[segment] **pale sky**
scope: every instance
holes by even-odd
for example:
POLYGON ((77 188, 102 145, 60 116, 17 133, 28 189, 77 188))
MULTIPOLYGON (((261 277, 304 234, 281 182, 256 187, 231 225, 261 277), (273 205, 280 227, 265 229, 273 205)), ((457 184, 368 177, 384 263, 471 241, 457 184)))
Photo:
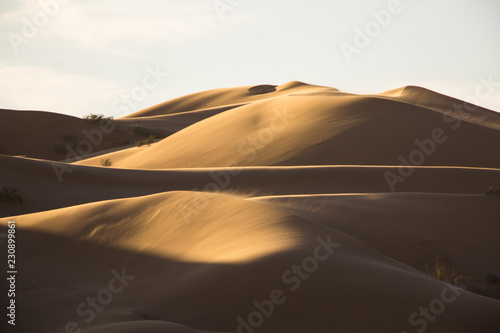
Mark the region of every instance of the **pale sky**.
POLYGON ((182 95, 215 88, 265 84, 281 84, 294 80, 333 87, 346 92, 373 94, 408 85, 418 85, 462 99, 475 95, 480 105, 500 112, 500 1, 496 0, 330 0, 135 0, 44 0, 40 1, 2 0, 0 4, 0 108, 43 110, 79 116, 92 112, 118 117, 182 95), (123 95, 135 96, 126 104, 122 99, 123 95), (346 57, 341 45, 353 53, 346 57))

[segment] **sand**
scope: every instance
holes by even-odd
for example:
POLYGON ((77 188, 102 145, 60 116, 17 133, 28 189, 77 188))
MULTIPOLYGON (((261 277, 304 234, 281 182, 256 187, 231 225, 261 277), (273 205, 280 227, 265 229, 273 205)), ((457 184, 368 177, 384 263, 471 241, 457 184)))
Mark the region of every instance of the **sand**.
MULTIPOLYGON (((76 133, 75 149, 98 137, 99 126, 76 118, 48 112, 0 110, 1 185, 19 188, 23 203, 0 203, 0 232, 7 233, 8 221, 16 221, 16 327, 1 322, 3 332, 250 332, 500 332, 500 284, 491 277, 499 277, 500 195, 486 195, 488 187, 500 187, 500 156, 494 153, 500 142, 500 114, 418 87, 409 86, 373 95, 357 95, 295 81, 280 85, 264 85, 217 89, 181 97, 114 120, 114 130, 103 134, 101 142, 82 154, 71 156, 54 152, 53 145, 61 143, 61 135, 76 133), (129 131, 136 125, 159 135, 151 145, 135 145, 146 136, 129 131), (449 272, 439 279, 432 275, 436 262, 449 272), (106 158, 113 163, 107 167, 101 164, 106 158)), ((1 239, 2 261, 6 262, 6 240, 1 239)), ((2 305, 10 301, 2 291, 2 305)))

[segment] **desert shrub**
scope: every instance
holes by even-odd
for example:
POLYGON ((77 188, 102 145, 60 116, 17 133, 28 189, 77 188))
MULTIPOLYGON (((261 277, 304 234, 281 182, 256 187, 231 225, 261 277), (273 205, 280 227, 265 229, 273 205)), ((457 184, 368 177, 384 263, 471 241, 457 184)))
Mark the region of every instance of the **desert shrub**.
POLYGON ((154 135, 150 135, 146 140, 146 144, 149 146, 154 142, 155 138, 155 136, 154 135))
POLYGON ((500 194, 500 189, 498 188, 493 188, 491 185, 488 190, 487 189, 486 194, 490 195, 499 194, 500 194))
POLYGON ((83 116, 83 120, 84 120, 92 124, 97 125, 101 124, 101 122, 107 123, 108 122, 113 120, 114 119, 111 115, 111 117, 106 117, 102 114, 95 114, 89 113, 91 114, 85 115, 83 116))
POLYGON ((460 274, 454 269, 450 263, 444 262, 436 258, 434 265, 427 267, 428 273, 435 278, 452 284, 457 285, 465 283, 470 282, 471 278, 472 277, 460 274))
POLYGON ((147 139, 144 139, 137 142, 137 147, 141 147, 145 145, 149 146, 154 142, 155 138, 155 136, 154 135, 150 135, 147 139))
POLYGON ((144 127, 144 125, 140 124, 132 124, 134 125, 130 126, 130 132, 129 130, 130 135, 135 134, 139 135, 145 138, 149 137, 148 136, 156 134, 156 132, 148 128, 144 127))
POLYGON ((494 284, 500 282, 500 277, 492 273, 487 273, 485 277, 487 282, 491 284, 494 284))
POLYGON ((149 129, 145 128, 142 124, 133 124, 130 128, 129 134, 136 134, 146 137, 149 135, 149 129))
POLYGON ((6 186, 2 186, 2 188, 0 191, 0 202, 23 202, 23 198, 18 188, 15 188, 6 186))
POLYGON ((112 160, 109 158, 105 158, 107 159, 101 159, 101 165, 105 167, 109 167, 112 166, 112 160))
POLYGON ((165 137, 165 134, 160 130, 155 130, 144 127, 142 124, 135 124, 131 126, 129 131, 129 135, 136 134, 142 136, 143 138, 147 138, 152 135, 156 138, 161 138, 165 137))

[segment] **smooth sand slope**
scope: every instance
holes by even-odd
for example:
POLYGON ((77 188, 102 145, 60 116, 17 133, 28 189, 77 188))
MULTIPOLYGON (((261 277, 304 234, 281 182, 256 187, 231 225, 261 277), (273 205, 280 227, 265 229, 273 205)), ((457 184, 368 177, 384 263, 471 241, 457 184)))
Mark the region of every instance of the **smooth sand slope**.
MULTIPOLYGON (((171 332, 166 323, 177 323, 214 332, 235 331, 238 316, 246 319, 255 309, 254 300, 260 304, 270 297, 272 290, 281 291, 270 317, 265 319, 261 327, 262 332, 284 331, 297 332, 308 330, 323 332, 330 330, 374 331, 378 332, 409 329, 408 317, 422 306, 442 297, 451 301, 429 331, 446 331, 471 332, 475 330, 494 332, 497 324, 500 301, 454 288, 404 264, 406 254, 424 251, 417 242, 421 236, 411 232, 415 225, 409 221, 405 227, 399 226, 397 217, 390 223, 378 218, 350 228, 350 235, 342 224, 350 214, 338 213, 331 217, 329 224, 303 218, 275 206, 220 194, 210 194, 207 210, 186 222, 179 213, 178 206, 195 194, 188 192, 171 192, 151 196, 102 202, 15 217, 20 229, 18 236, 31 244, 20 247, 18 257, 26 266, 17 284, 23 292, 19 295, 20 313, 28 313, 38 326, 56 331, 72 320, 81 328, 96 332, 111 332, 133 331, 132 327, 149 332, 171 332), (113 276, 113 270, 123 272, 129 277, 126 285, 94 319, 88 306, 81 306, 82 317, 75 314, 75 309, 90 295, 98 295, 113 276), (359 228, 369 235, 372 224, 379 224, 385 231, 377 237, 359 235, 359 228), (376 238, 384 238, 385 249, 376 243, 376 238), (294 264, 304 268, 292 274, 294 264), (315 250, 321 260, 304 259, 315 256, 315 250), (336 215, 345 217, 337 221, 336 215)), ((498 226, 481 227, 484 233, 473 235, 467 232, 473 224, 460 226, 458 239, 443 232, 457 223, 456 213, 446 226, 428 224, 425 231, 437 242, 446 242, 446 236, 469 245, 493 244, 490 233, 498 233, 498 226)), ((480 258, 489 264, 488 269, 498 269, 493 259, 498 248, 477 249, 471 254, 465 245, 453 246, 455 259, 467 264, 474 255, 488 255, 480 258)), ((474 205, 467 210, 471 212, 493 206, 473 198, 474 205)), ((29 330, 33 324, 24 321, 19 327, 29 330)), ((425 207, 423 214, 433 215, 432 208, 425 207)), ((349 204, 349 200, 341 197, 337 204, 349 204)))
POLYGON ((261 100, 267 99, 271 97, 286 96, 294 93, 313 92, 339 92, 334 88, 310 85, 297 81, 293 81, 279 86, 266 84, 262 85, 231 88, 216 89, 192 94, 171 100, 137 112, 122 118, 138 118, 142 117, 180 113, 209 108, 231 108, 261 100))
MULTIPOLYGON (((430 109, 401 102, 396 98, 388 99, 383 96, 354 96, 318 88, 319 92, 315 94, 313 87, 308 87, 304 92, 275 97, 271 92, 268 99, 234 108, 201 121, 180 131, 151 147, 133 148, 78 162, 85 165, 98 165, 103 157, 112 159, 114 167, 127 168, 156 169, 200 167, 257 166, 284 165, 397 165, 401 163, 400 157, 416 165, 489 167, 500 168, 500 155, 492 153, 500 139, 500 132, 492 128, 500 126, 500 117, 495 113, 485 118, 478 118, 472 123, 466 119, 454 118, 443 108, 430 109), (416 150, 424 153, 411 159, 411 154, 416 150)), ((437 99, 441 96, 434 94, 437 99)))
POLYGON ((414 105, 416 105, 448 114, 466 121, 479 124, 496 129, 500 129, 497 112, 482 108, 476 105, 453 98, 421 87, 413 86, 408 86, 401 88, 392 90, 378 95, 388 97, 414 105))
MULTIPOLYGON (((135 147, 136 133, 129 146, 96 145, 90 155, 81 154, 77 163, 59 163, 60 158, 35 152, 65 132, 97 129, 76 118, 47 113, 18 111, 0 112, 0 118, 9 116, 20 127, 27 118, 26 129, 44 128, 60 121, 50 138, 24 132, 23 145, 17 146, 8 134, 2 143, 11 155, 26 155, 40 159, 0 155, 0 185, 19 189, 23 202, 0 202, 0 233, 6 233, 7 221, 16 220, 17 259, 19 267, 16 284, 17 318, 16 330, 2 321, 1 332, 79 332, 92 333, 239 332, 500 332, 500 284, 493 277, 500 277, 500 223, 500 195, 485 194, 489 186, 500 188, 500 156, 495 152, 500 142, 500 117, 495 113, 419 87, 406 87, 375 95, 356 95, 294 81, 281 85, 264 85, 219 89, 184 96, 115 120, 118 132, 107 133, 110 142, 137 125, 167 135, 150 146, 135 147), (436 261, 445 271, 440 280, 433 277, 436 261), (112 167, 100 166, 103 159, 111 159, 112 167), (33 145, 31 154, 17 152, 33 145), (468 111, 461 113, 457 103, 468 111)), ((3 257, 6 244, 0 239, 3 257)), ((2 291, 1 304, 8 301, 2 291)))
MULTIPOLYGON (((22 204, 0 204, 2 216, 16 215, 37 212, 97 201, 138 196, 169 191, 216 192, 224 192, 248 198, 275 195, 347 193, 391 193, 391 187, 386 178, 387 171, 398 176, 400 168, 393 166, 388 167, 376 166, 315 166, 259 167, 181 169, 161 170, 140 170, 91 167, 12 157, 0 156, 4 180, 2 184, 19 189, 26 201, 22 204)), ((500 170, 458 167, 416 167, 414 173, 403 181, 394 185, 394 192, 403 192, 469 194, 487 197, 484 193, 487 188, 500 183, 500 170)), ((192 206, 198 205, 193 201, 192 206)))

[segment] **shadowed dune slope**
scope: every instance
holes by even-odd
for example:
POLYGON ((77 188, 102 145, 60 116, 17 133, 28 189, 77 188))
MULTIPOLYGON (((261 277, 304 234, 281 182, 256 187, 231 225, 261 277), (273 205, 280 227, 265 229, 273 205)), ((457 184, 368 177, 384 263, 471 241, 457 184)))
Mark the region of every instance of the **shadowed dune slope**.
POLYGON ((445 113, 450 116, 456 117, 462 120, 478 124, 500 130, 500 113, 483 108, 473 104, 420 87, 414 86, 407 86, 402 88, 396 89, 379 94, 381 96, 387 96, 406 103, 423 107, 445 113))
MULTIPOLYGON (((108 149, 122 149, 129 146, 129 140, 137 140, 138 136, 130 134, 130 126, 136 123, 128 123, 124 121, 114 121, 109 123, 95 124, 80 118, 51 112, 6 110, 0 109, 0 154, 18 156, 24 156, 58 161, 77 158, 108 149)), ((159 122, 151 126, 164 135, 173 133, 181 128, 183 124, 163 124, 159 122)), ((145 122, 146 127, 152 124, 145 122)), ((189 126, 185 122, 183 126, 189 126)))
POLYGON ((397 175, 404 170, 396 166, 385 167, 367 166, 320 166, 219 168, 155 170, 139 170, 92 167, 4 156, 0 156, 2 185, 19 188, 24 198, 24 203, 0 203, 0 216, 18 215, 97 201, 130 197, 169 191, 220 192, 233 193, 247 197, 274 195, 346 193, 372 193, 399 192, 484 194, 488 187, 500 185, 500 170, 450 167, 417 167, 411 175, 390 186, 388 174, 397 175))
POLYGON ((205 331, 238 332, 239 318, 247 321, 256 304, 268 299, 273 291, 278 292, 279 304, 272 305, 272 316, 263 320, 261 332, 347 331, 400 331, 409 328, 408 318, 421 306, 444 296, 447 301, 446 312, 429 328, 428 332, 439 332, 451 328, 456 332, 469 332, 475 328, 483 332, 495 332, 499 324, 500 301, 477 295, 444 283, 384 255, 337 229, 334 225, 322 226, 271 205, 220 194, 210 194, 210 206, 205 214, 193 219, 187 226, 173 213, 180 202, 190 200, 190 192, 174 192, 143 197, 96 203, 17 217, 18 235, 33 243, 20 249, 19 258, 27 267, 18 284, 25 290, 19 297, 21 312, 35 313, 36 321, 23 321, 21 327, 30 330, 38 326, 56 330, 70 320, 89 332, 120 332, 137 330, 155 333, 188 330, 178 324, 205 331), (115 274, 129 277, 121 292, 89 322, 89 313, 77 317, 74 310, 90 295, 98 295, 115 274), (304 267, 300 275, 293 273, 294 264, 304 267), (50 256, 50 261, 44 264, 39 260, 50 256), (76 258, 82 258, 77 267, 73 268, 76 258), (61 272, 60 267, 71 267, 71 270, 61 272), (363 321, 355 320, 363 312, 363 321), (53 302, 55 293, 61 301, 53 302))
POLYGON ((500 206, 498 198, 484 195, 435 194, 431 193, 380 193, 382 194, 322 195, 292 195, 263 197, 255 199, 259 202, 266 202, 285 209, 297 215, 348 235, 388 256, 420 270, 427 271, 431 268, 437 257, 454 264, 457 271, 483 281, 488 273, 500 270, 500 264, 496 259, 500 250, 500 243, 496 242, 500 233, 500 224, 492 216, 500 216, 500 206))
POLYGON ((66 136, 71 140, 73 136, 77 140, 83 138, 82 131, 85 130, 89 131, 99 127, 90 124, 81 119, 66 115, 49 112, 35 111, 21 111, 0 109, 0 153, 8 155, 24 155, 29 157, 40 158, 55 160, 61 160, 65 158, 65 154, 56 152, 56 146, 63 146, 69 142, 63 138, 66 136))

